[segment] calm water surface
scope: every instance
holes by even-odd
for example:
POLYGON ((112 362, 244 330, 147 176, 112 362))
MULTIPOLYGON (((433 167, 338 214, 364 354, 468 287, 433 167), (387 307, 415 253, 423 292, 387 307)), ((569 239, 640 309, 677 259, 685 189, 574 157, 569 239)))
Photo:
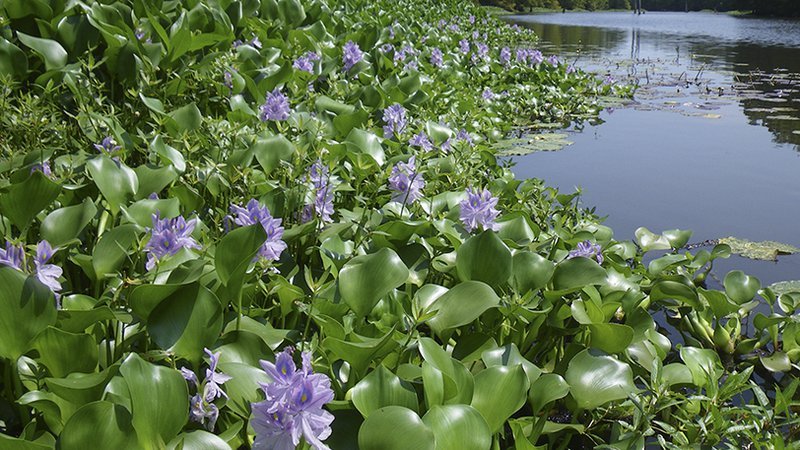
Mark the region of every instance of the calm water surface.
MULTIPOLYGON (((545 54, 558 54, 562 60, 622 83, 639 83, 634 103, 602 112, 600 125, 577 127, 568 137, 574 144, 558 152, 544 152, 516 158, 515 172, 521 177, 539 177, 567 192, 580 186, 585 206, 595 206, 620 239, 632 239, 634 230, 642 225, 655 232, 676 228, 694 230, 692 242, 731 236, 757 241, 776 240, 800 247, 800 21, 741 18, 711 13, 649 13, 639 16, 629 13, 569 13, 513 16, 508 20, 534 29, 541 38, 540 47, 545 54)), ((739 268, 759 277, 764 285, 783 280, 800 279, 800 255, 780 256, 778 262, 757 262, 735 257, 715 264, 715 273, 721 278, 728 271, 739 268)))

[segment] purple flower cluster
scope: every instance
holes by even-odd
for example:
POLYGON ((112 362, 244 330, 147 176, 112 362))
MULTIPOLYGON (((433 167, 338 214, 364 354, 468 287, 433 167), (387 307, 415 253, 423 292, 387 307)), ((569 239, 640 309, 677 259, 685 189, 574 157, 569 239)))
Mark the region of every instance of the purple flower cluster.
POLYGON ((352 41, 348 41, 345 45, 343 49, 343 62, 345 71, 349 71, 353 66, 363 59, 363 53, 360 48, 358 44, 352 41))
POLYGON ((423 197, 421 190, 425 187, 425 182, 421 174, 418 173, 415 163, 415 158, 413 155, 407 163, 400 162, 395 165, 388 180, 389 188, 394 192, 391 200, 404 204, 412 204, 423 197))
POLYGON ((463 39, 459 41, 460 51, 465 54, 469 52, 470 50, 470 44, 468 40, 467 39, 463 39))
POLYGON ((310 51, 305 54, 301 56, 294 61, 293 66, 296 69, 307 72, 313 75, 314 67, 314 61, 320 60, 320 56, 316 52, 310 51))
POLYGON ((52 178, 52 172, 49 161, 46 160, 42 162, 35 164, 31 167, 30 173, 32 174, 36 171, 40 171, 46 176, 52 178))
POLYGON ((312 192, 314 196, 314 200, 312 204, 305 205, 301 213, 301 222, 304 223, 311 221, 316 215, 322 223, 332 222, 334 192, 331 183, 329 172, 327 167, 322 164, 321 160, 317 160, 310 168, 307 178, 312 184, 312 192))
POLYGON ((430 59, 430 64, 437 68, 441 68, 443 64, 443 53, 438 47, 434 47, 431 52, 430 59))
POLYGON ((601 247, 599 244, 593 244, 591 241, 588 240, 578 243, 577 247, 569 252, 568 257, 569 259, 577 257, 584 257, 589 258, 593 257, 597 260, 598 264, 602 264, 604 260, 601 247))
POLYGON ((478 57, 485 60, 488 58, 489 48, 487 44, 480 42, 476 44, 476 53, 478 57))
POLYGON ((287 248, 287 244, 282 240, 284 229, 281 225, 283 220, 272 217, 267 207, 261 204, 255 199, 251 199, 244 208, 238 205, 231 205, 230 209, 232 213, 236 215, 233 222, 241 226, 248 226, 260 223, 265 231, 267 236, 266 240, 256 255, 255 259, 264 259, 268 261, 274 261, 278 260, 282 252, 287 248))
POLYGON ((425 151, 429 151, 433 150, 433 145, 428 136, 424 131, 420 131, 420 132, 412 137, 409 141, 409 145, 418 147, 425 151))
POLYGON ((547 62, 552 65, 555 66, 559 65, 559 61, 557 56, 556 55, 552 55, 547 58, 547 62))
POLYGON ((466 129, 460 129, 456 136, 456 139, 460 141, 466 142, 468 145, 472 146, 474 145, 474 141, 472 137, 467 131, 466 129))
POLYGON ((312 369, 310 352, 302 352, 302 368, 298 370, 292 358, 292 347, 287 347, 284 351, 277 355, 275 363, 260 361, 262 367, 273 382, 260 384, 266 396, 264 401, 251 404, 253 415, 251 424, 256 434, 252 449, 291 450, 296 448, 303 438, 314 450, 331 450, 322 441, 331 435, 330 425, 334 419, 333 415, 322 408, 324 404, 331 402, 334 398, 329 378, 323 374, 314 374, 312 369))
POLYGON ((504 65, 509 63, 508 62, 510 61, 511 57, 511 50, 507 47, 503 47, 500 52, 499 58, 499 62, 504 65))
POLYGON ((283 121, 288 119, 291 111, 289 102, 287 97, 276 87, 273 91, 267 94, 265 103, 260 106, 260 112, 259 117, 262 122, 271 121, 283 121))
POLYGON ((487 87, 488 88, 485 88, 481 95, 484 100, 490 100, 494 99, 495 95, 491 89, 487 87))
POLYGON ((495 208, 499 200, 492 195, 488 188, 481 191, 474 191, 469 187, 466 192, 468 197, 460 203, 460 219, 469 233, 480 228, 487 230, 492 230, 496 231, 500 228, 495 222, 500 212, 495 208))
POLYGON ((227 394, 222 390, 221 385, 233 378, 221 372, 217 372, 217 367, 221 352, 216 353, 212 353, 208 348, 204 348, 205 353, 209 356, 209 366, 206 370, 206 374, 203 383, 200 383, 196 373, 186 368, 181 368, 181 373, 190 385, 197 389, 196 394, 190 397, 190 420, 204 425, 209 432, 213 430, 219 414, 219 408, 212 402, 216 399, 222 397, 228 398, 227 394))
POLYGON ((385 124, 383 128, 385 138, 390 139, 403 133, 407 125, 406 109, 401 105, 396 103, 384 109, 383 114, 383 120, 385 124))
MULTIPOLYGON (((59 302, 60 296, 59 292, 62 288, 58 278, 60 278, 63 272, 62 268, 53 264, 47 264, 53 256, 56 250, 52 248, 48 241, 44 240, 38 243, 35 257, 33 258, 34 267, 32 272, 37 279, 54 293, 57 303, 57 307, 61 308, 59 302)), ((5 249, 0 248, 0 264, 11 267, 17 270, 24 271, 27 269, 25 262, 25 251, 23 245, 15 245, 8 241, 6 241, 5 249)))
POLYGON ((157 261, 164 257, 173 255, 183 248, 196 249, 202 248, 200 246, 191 235, 197 223, 197 219, 192 219, 187 222, 182 216, 171 219, 161 219, 158 213, 152 215, 152 220, 153 224, 152 228, 148 228, 151 236, 145 247, 145 251, 148 252, 148 258, 146 264, 146 270, 152 270, 156 265, 157 261))
POLYGON ((537 65, 543 62, 544 58, 540 50, 524 49, 517 49, 516 54, 516 58, 517 62, 523 63, 527 63, 531 65, 537 65))

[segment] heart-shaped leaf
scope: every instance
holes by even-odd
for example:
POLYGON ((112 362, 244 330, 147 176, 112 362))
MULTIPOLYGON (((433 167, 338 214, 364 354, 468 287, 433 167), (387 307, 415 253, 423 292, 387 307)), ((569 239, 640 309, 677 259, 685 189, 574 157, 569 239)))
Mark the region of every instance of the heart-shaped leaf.
POLYGON ((569 364, 564 377, 570 387, 570 392, 580 408, 585 409, 593 409, 611 401, 626 399, 630 395, 637 391, 632 375, 632 371, 629 365, 598 350, 587 349, 582 351, 573 357, 569 364))
POLYGON ((420 418, 413 410, 399 406, 388 406, 373 412, 361 425, 358 435, 358 445, 360 450, 435 450, 435 436, 433 432, 420 418))
POLYGON ((506 282, 511 277, 512 261, 512 256, 510 251, 496 233, 490 230, 486 230, 479 234, 471 237, 464 242, 457 250, 456 266, 459 278, 465 281, 470 280, 481 281, 491 286, 498 286, 506 282))
POLYGON ((401 259, 392 249, 382 248, 378 252, 367 255, 357 256, 346 263, 339 272, 339 291, 346 304, 359 316, 365 316, 374 308, 378 301, 393 289, 407 280, 410 272, 401 259))
POLYGON ((723 284, 728 297, 738 304, 741 305, 753 299, 755 295, 762 286, 758 278, 750 276, 739 270, 735 270, 728 273, 724 279, 723 284))
POLYGON ((383 365, 379 365, 376 369, 356 384, 350 392, 353 403, 361 414, 366 418, 374 411, 386 406, 397 405, 416 411, 418 410, 418 399, 415 391, 411 385, 387 369, 383 365))

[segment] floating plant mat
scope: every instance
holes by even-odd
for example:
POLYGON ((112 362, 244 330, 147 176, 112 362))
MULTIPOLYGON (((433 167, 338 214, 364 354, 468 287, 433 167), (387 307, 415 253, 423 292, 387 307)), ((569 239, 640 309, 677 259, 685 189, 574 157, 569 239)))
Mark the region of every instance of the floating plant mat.
POLYGON ((773 241, 767 241, 755 242, 743 239, 733 237, 719 238, 719 243, 730 245, 732 253, 748 258, 758 260, 777 260, 777 256, 783 254, 790 254, 799 253, 800 249, 791 245, 773 241))
POLYGON ((782 295, 788 293, 796 292, 800 293, 800 280, 794 280, 790 281, 783 281, 774 283, 768 287, 777 295, 782 295))
POLYGON ((526 135, 520 138, 508 139, 498 142, 494 147, 498 154, 504 156, 520 156, 542 151, 558 151, 573 143, 567 139, 568 135, 559 133, 545 133, 547 134, 530 135, 526 135))

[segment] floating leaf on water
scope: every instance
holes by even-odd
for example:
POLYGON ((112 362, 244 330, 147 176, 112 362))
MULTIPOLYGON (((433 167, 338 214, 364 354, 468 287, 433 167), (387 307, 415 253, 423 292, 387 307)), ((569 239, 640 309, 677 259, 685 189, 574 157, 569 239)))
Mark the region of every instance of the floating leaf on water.
POLYGON ((722 117, 721 114, 711 113, 706 113, 708 114, 704 114, 700 117, 711 119, 718 119, 722 117))
POLYGON ((788 293, 796 292, 800 292, 800 280, 794 280, 790 281, 784 281, 778 282, 771 284, 768 288, 772 290, 775 294, 779 296, 788 293))
POLYGON ((776 260, 778 255, 783 254, 792 254, 800 252, 800 248, 774 241, 767 241, 755 242, 744 239, 732 237, 726 237, 719 240, 720 243, 730 245, 732 253, 734 253, 747 258, 759 260, 776 260))
POLYGON ((800 120, 800 117, 796 117, 788 115, 775 115, 773 116, 768 116, 764 119, 769 120, 779 120, 792 121, 796 121, 800 120))
POLYGON ((520 156, 542 151, 558 151, 573 143, 567 140, 567 134, 551 133, 534 135, 523 138, 502 140, 493 147, 500 155, 507 156, 520 156))

